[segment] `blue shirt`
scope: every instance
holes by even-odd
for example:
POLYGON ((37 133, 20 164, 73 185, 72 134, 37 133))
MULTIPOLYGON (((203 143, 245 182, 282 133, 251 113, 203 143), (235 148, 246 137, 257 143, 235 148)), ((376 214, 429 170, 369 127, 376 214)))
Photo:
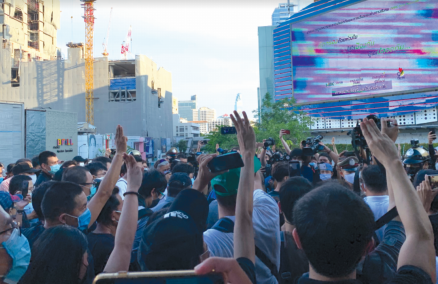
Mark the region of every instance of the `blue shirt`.
POLYGON ((175 199, 175 197, 166 196, 166 197, 160 200, 160 202, 154 207, 150 209, 154 212, 156 212, 160 210, 166 205, 172 203, 175 199))

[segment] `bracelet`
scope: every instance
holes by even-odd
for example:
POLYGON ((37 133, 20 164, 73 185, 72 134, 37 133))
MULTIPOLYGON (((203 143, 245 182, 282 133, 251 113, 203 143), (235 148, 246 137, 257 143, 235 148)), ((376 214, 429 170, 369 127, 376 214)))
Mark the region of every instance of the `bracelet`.
POLYGON ((126 192, 122 195, 125 197, 127 195, 131 195, 129 194, 133 195, 137 195, 137 197, 141 197, 140 196, 138 192, 126 192))

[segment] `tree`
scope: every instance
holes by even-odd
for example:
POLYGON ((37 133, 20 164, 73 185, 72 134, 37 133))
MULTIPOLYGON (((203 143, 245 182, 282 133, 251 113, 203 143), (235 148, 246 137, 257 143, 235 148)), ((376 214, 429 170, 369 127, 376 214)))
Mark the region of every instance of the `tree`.
POLYGON ((231 150, 232 147, 238 146, 237 137, 236 135, 223 135, 220 133, 220 129, 213 131, 206 135, 205 138, 209 140, 208 144, 203 147, 202 150, 212 153, 216 152, 216 144, 217 144, 223 149, 231 150))
POLYGON ((178 141, 179 142, 174 145, 179 149, 179 152, 184 153, 186 152, 188 147, 187 144, 187 140, 183 139, 182 139, 178 141))

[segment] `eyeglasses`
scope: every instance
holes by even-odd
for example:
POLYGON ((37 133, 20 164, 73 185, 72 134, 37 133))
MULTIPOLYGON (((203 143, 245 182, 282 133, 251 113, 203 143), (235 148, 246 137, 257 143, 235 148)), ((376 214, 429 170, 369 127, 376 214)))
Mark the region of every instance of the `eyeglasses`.
POLYGON ((9 228, 1 232, 0 231, 0 235, 7 233, 5 232, 14 231, 12 230, 17 229, 19 233, 19 236, 21 236, 21 229, 17 222, 13 221, 11 223, 11 228, 9 228))
POLYGON ((97 185, 97 182, 93 181, 92 183, 81 183, 78 185, 97 185))

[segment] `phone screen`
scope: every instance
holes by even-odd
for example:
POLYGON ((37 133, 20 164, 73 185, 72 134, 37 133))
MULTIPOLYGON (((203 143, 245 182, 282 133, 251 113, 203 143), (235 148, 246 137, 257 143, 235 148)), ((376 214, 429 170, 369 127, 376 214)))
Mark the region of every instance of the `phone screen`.
POLYGON ((300 176, 301 176, 301 170, 299 161, 290 161, 289 164, 289 177, 300 176))
POLYGON ((438 188, 438 175, 429 175, 429 179, 430 183, 432 189, 437 188, 438 188))
POLYGON ((243 161, 240 154, 236 152, 232 152, 213 158, 208 164, 209 169, 210 168, 211 172, 219 172, 231 169, 239 168, 244 166, 243 161))
POLYGON ((214 273, 206 275, 176 275, 179 273, 171 271, 166 272, 162 272, 162 275, 158 276, 152 276, 147 273, 143 273, 145 276, 140 276, 132 277, 128 276, 129 274, 123 278, 119 277, 112 277, 106 278, 105 273, 103 278, 98 276, 93 283, 96 284, 184 284, 188 283, 199 284, 223 284, 224 282, 222 275, 217 273, 214 273))

